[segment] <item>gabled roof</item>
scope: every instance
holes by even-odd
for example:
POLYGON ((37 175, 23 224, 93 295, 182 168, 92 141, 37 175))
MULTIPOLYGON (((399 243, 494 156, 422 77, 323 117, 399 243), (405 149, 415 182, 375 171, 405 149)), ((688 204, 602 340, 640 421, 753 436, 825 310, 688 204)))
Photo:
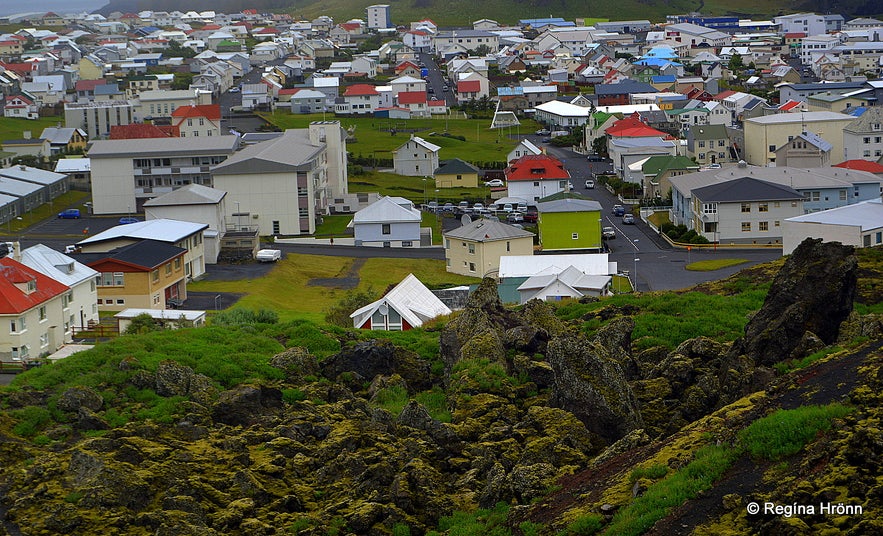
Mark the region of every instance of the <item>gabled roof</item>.
POLYGON ((107 252, 85 253, 78 253, 77 257, 91 267, 99 267, 108 262, 116 262, 128 265, 145 271, 152 270, 184 254, 187 250, 162 241, 154 240, 140 240, 140 241, 117 248, 107 252))
POLYGON ((431 143, 427 141, 422 138, 415 136, 411 136, 411 138, 404 144, 398 147, 395 151, 399 151, 400 150, 408 144, 406 143, 413 141, 418 145, 431 152, 438 152, 441 147, 437 145, 431 143))
POLYGON ((413 204, 408 200, 398 197, 388 197, 383 197, 371 204, 355 213, 353 220, 353 224, 373 223, 414 222, 420 222, 422 219, 422 215, 419 210, 405 206, 406 204, 413 208, 413 204))
POLYGON ((212 204, 217 204, 225 197, 227 192, 206 186, 197 184, 189 184, 165 194, 149 200, 142 205, 146 207, 169 206, 193 205, 212 204))
POLYGON ((797 139, 802 139, 817 149, 822 152, 827 152, 832 150, 833 145, 817 135, 813 133, 804 132, 794 138, 797 139))
POLYGON ((846 169, 864 171, 876 174, 883 174, 883 165, 876 162, 858 159, 854 160, 848 160, 836 165, 832 166, 846 169))
POLYGON ((354 84, 356 85, 349 86, 344 93, 344 97, 355 96, 361 96, 380 95, 377 91, 375 86, 368 84, 354 84))
POLYGON ((213 121, 219 121, 221 118, 221 110, 219 104, 214 104, 200 105, 192 104, 189 106, 179 106, 172 112, 171 116, 177 118, 184 118, 203 117, 213 121))
POLYGON ((690 128, 690 132, 693 138, 699 140, 707 140, 724 139, 728 138, 726 126, 722 125, 711 124, 709 125, 697 125, 690 128))
POLYGON ((398 103, 401 105, 412 104, 427 103, 427 95, 425 92, 417 91, 412 91, 410 92, 399 92, 397 96, 398 103))
POLYGON ((208 228, 208 224, 166 219, 155 219, 147 221, 118 225, 80 241, 79 245, 95 244, 120 238, 127 238, 143 240, 152 240, 169 243, 175 243, 198 232, 208 228))
POLYGON ((21 252, 21 263, 65 285, 72 287, 97 276, 98 272, 68 256, 43 244, 37 244, 26 249, 21 252))
POLYGON ((575 294, 582 294, 581 290, 598 290, 603 288, 613 279, 608 275, 589 275, 584 273, 577 268, 571 265, 562 271, 554 274, 544 274, 531 276, 520 285, 517 289, 518 291, 535 289, 540 290, 545 288, 557 281, 575 291, 575 294))
POLYGON ((397 311, 407 323, 413 327, 419 327, 426 321, 439 316, 450 314, 451 310, 412 274, 410 274, 380 299, 353 312, 350 316, 353 320, 354 327, 360 327, 379 309, 384 305, 397 311))
POLYGON ((501 222, 499 220, 487 219, 479 219, 455 229, 443 233, 444 237, 481 242, 486 242, 528 237, 536 236, 529 232, 501 222))
POLYGON ((500 269, 498 274, 500 278, 527 277, 541 274, 550 275, 559 273, 571 266, 575 267, 582 273, 593 275, 607 275, 615 272, 615 266, 608 262, 608 254, 604 253, 590 254, 535 255, 501 256, 500 261, 500 269))
POLYGON ((227 160, 212 168, 212 173, 217 175, 248 174, 266 172, 289 172, 296 169, 300 166, 308 166, 323 151, 325 147, 315 145, 310 141, 307 129, 287 129, 280 136, 247 147, 230 156, 227 160))
POLYGON ((744 177, 699 188, 693 190, 693 196, 705 202, 718 202, 723 203, 804 199, 803 194, 787 186, 780 185, 750 177, 744 177))
POLYGON ((692 160, 684 156, 656 155, 648 158, 642 166, 642 174, 656 176, 666 171, 674 169, 679 170, 686 170, 690 169, 695 170, 699 169, 699 165, 692 160))
POLYGON ((508 181, 552 179, 569 179, 570 175, 564 167, 564 164, 559 160, 546 154, 538 154, 536 155, 526 155, 514 161, 505 169, 505 174, 508 181))
POLYGON ((612 137, 661 137, 667 139, 672 137, 668 134, 660 131, 649 126, 641 120, 637 112, 630 116, 622 119, 616 122, 606 130, 606 133, 612 137))
POLYGON ((560 199, 537 203, 537 210, 541 213, 564 213, 581 212, 602 211, 602 206, 597 201, 571 198, 560 199))
POLYGON ((69 287, 9 257, 0 259, 0 314, 8 315, 19 314, 38 306, 59 295, 69 291, 69 287), (36 290, 29 293, 15 285, 26 284, 30 281, 36 281, 36 290))
POLYGON ((92 91, 97 86, 102 85, 106 85, 107 80, 102 78, 103 79, 89 80, 77 80, 75 87, 76 91, 92 91))
POLYGON ((457 93, 478 93, 481 89, 481 85, 479 80, 466 80, 464 81, 459 81, 457 84, 457 93))
POLYGON ((479 169, 471 164, 455 157, 454 159, 448 160, 441 162, 439 168, 435 170, 434 175, 465 174, 480 173, 479 169))
POLYGON ((68 144, 76 131, 84 138, 86 137, 85 132, 80 129, 69 127, 65 128, 53 127, 46 127, 41 134, 40 138, 49 140, 50 143, 61 144, 68 144))

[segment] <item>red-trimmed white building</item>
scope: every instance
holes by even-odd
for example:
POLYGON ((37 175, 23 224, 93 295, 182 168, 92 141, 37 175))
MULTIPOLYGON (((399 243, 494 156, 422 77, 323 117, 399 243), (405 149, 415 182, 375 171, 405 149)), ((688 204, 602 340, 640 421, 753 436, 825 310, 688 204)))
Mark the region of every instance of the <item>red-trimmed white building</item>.
POLYGON ((416 52, 430 52, 432 45, 432 34, 423 30, 412 30, 403 34, 402 40, 404 44, 412 49, 416 52))
POLYGON ((172 126, 179 128, 180 137, 202 137, 221 136, 221 131, 220 125, 221 119, 221 112, 219 104, 199 105, 183 106, 176 108, 172 115, 172 126))
POLYGON ((37 104, 34 100, 22 94, 17 94, 5 97, 4 112, 3 110, 4 117, 13 118, 36 119, 39 117, 37 104))
POLYGON ((443 99, 436 100, 429 100, 428 105, 429 111, 431 115, 440 115, 447 114, 448 110, 446 101, 443 99))
POLYGON ((424 92, 415 91, 413 92, 400 92, 397 96, 397 103, 399 107, 409 108, 412 117, 428 117, 430 114, 427 99, 427 94, 424 92))
POLYGON ((70 314, 69 305, 71 288, 11 258, 7 257, 0 259, 0 322, 3 327, 0 331, 0 361, 4 362, 21 363, 54 352, 64 344, 66 336, 65 331, 70 314))
POLYGON ((451 310, 411 273, 407 277, 380 299, 353 312, 350 316, 353 320, 354 327, 361 329, 392 331, 404 331, 420 326, 425 322, 439 316, 450 314, 451 310))
POLYGON ((569 188, 568 184, 571 178, 562 161, 546 154, 526 155, 512 162, 504 171, 508 188, 508 196, 534 201, 559 192, 566 192, 569 188))
POLYGON ((335 103, 335 113, 340 114, 354 114, 365 115, 372 114, 380 104, 380 95, 375 86, 368 84, 355 84, 347 88, 344 93, 342 98, 342 102, 335 103))

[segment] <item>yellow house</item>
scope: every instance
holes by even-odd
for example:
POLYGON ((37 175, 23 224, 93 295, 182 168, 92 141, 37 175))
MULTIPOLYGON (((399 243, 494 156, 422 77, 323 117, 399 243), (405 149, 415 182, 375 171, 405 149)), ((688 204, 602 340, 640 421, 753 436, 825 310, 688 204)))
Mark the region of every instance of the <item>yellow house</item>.
POLYGON ((179 305, 186 299, 186 278, 183 259, 186 250, 166 243, 152 240, 145 240, 104 253, 80 253, 76 255, 77 260, 101 273, 98 279, 98 305, 100 310, 109 311, 120 311, 128 308, 161 309, 179 305))
POLYGON ((831 164, 835 165, 844 161, 843 129, 857 118, 852 116, 834 112, 808 112, 804 113, 786 113, 748 119, 744 120, 744 137, 745 143, 744 160, 751 165, 766 166, 775 160, 775 150, 805 131, 813 133, 831 144, 831 164))
POLYGON ((441 162, 440 166, 434 173, 436 188, 473 187, 479 187, 480 170, 476 167, 462 160, 456 158, 441 162))
POLYGON ((104 78, 104 65, 96 62, 90 57, 86 56, 86 57, 81 58, 78 64, 79 80, 96 80, 104 78))
POLYGON ((447 271, 463 275, 478 277, 497 274, 501 257, 513 255, 532 255, 534 234, 496 220, 480 219, 443 234, 447 271))

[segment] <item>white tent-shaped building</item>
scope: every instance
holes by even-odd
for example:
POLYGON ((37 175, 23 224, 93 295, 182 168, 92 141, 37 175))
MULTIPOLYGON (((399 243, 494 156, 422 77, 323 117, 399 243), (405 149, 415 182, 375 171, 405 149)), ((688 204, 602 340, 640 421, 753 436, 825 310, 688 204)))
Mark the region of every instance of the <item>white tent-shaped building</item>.
POLYGON ((350 316, 353 320, 353 327, 363 329, 393 331, 403 331, 418 327, 427 321, 438 316, 450 314, 451 310, 412 274, 410 274, 380 299, 353 312, 350 316))

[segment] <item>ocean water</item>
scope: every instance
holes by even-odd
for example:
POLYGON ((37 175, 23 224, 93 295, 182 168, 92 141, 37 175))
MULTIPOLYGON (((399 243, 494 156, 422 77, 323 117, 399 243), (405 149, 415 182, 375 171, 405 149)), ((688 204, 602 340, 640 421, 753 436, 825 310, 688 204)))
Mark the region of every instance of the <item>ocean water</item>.
POLYGON ((108 0, 29 0, 26 2, 21 2, 14 0, 0 0, 0 15, 6 15, 22 13, 43 12, 47 12, 51 11, 60 14, 87 12, 91 12, 100 8, 109 3, 108 0))

